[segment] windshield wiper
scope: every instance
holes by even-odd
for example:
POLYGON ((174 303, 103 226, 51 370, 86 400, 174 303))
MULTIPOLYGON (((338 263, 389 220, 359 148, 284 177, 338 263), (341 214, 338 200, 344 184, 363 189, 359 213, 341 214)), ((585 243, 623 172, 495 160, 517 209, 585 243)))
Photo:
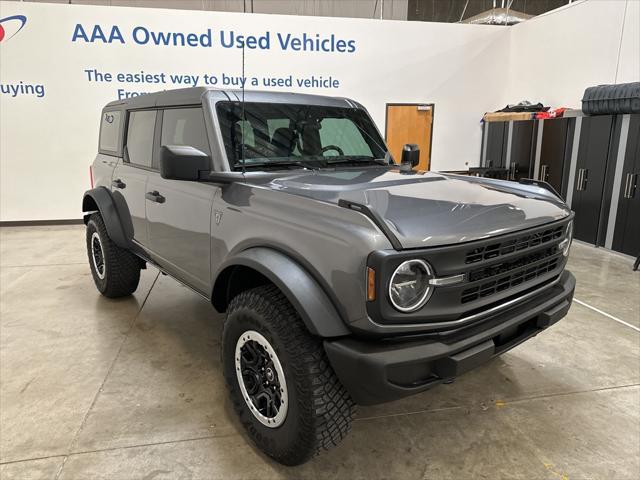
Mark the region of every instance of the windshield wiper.
MULTIPOLYGON (((310 162, 300 161, 268 161, 270 162, 250 163, 245 163, 244 168, 247 169, 271 169, 275 168, 286 169, 294 167, 300 167, 304 168, 311 169, 317 168, 317 165, 311 165, 310 162)), ((235 168, 241 168, 242 165, 235 164, 235 168)))
POLYGON ((385 160, 381 159, 377 159, 373 157, 367 156, 347 156, 343 157, 338 157, 334 159, 330 159, 328 156, 326 161, 327 165, 344 164, 348 163, 350 164, 359 165, 367 163, 369 164, 384 165, 390 165, 385 160))

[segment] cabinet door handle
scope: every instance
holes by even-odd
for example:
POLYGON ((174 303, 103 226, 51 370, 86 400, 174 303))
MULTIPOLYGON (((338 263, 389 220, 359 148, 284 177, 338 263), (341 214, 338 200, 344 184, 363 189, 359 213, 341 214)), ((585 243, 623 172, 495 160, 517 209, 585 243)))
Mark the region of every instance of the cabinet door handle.
POLYGON ((581 191, 582 189, 582 180, 583 170, 581 167, 578 171, 578 176, 576 184, 576 191, 581 191))
POLYGON ((627 173, 625 177, 625 184, 623 194, 623 198, 626 198, 624 199, 630 198, 629 195, 629 187, 631 179, 631 174, 629 173, 627 173))
POLYGON ((586 190, 587 186, 588 178, 588 169, 584 169, 583 172, 582 190, 586 190))
POLYGON ((634 198, 637 186, 637 180, 638 174, 628 173, 626 177, 625 185, 624 198, 630 199, 634 198))
POLYGON ((545 181, 547 181, 548 177, 549 168, 548 165, 542 165, 541 167, 541 171, 540 180, 545 181))

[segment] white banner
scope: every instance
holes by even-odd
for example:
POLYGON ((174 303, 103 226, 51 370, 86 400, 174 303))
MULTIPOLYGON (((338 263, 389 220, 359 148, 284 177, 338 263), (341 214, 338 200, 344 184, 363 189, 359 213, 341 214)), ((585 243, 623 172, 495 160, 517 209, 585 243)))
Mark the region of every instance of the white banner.
POLYGON ((89 186, 88 168, 96 153, 100 110, 107 101, 165 89, 193 86, 238 88, 244 83, 247 89, 290 91, 352 97, 366 105, 384 135, 385 103, 435 103, 431 167, 436 170, 456 170, 479 164, 482 114, 504 103, 504 86, 495 80, 505 73, 508 30, 495 27, 469 25, 188 11, 138 8, 0 2, 0 157, 1 179, 0 219, 4 221, 80 218, 81 195, 89 186), (242 46, 245 52, 245 76, 242 67, 242 46))

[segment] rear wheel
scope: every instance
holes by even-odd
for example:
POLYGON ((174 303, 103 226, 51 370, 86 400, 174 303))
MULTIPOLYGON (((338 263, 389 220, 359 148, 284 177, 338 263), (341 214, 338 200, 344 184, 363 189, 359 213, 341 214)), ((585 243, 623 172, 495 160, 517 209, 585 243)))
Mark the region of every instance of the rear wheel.
POLYGON ((140 276, 141 260, 131 252, 116 245, 108 235, 102 217, 97 213, 93 213, 87 222, 86 239, 88 258, 95 285, 102 295, 113 298, 131 295, 137 288, 140 276))
POLYGON ((232 300, 228 310, 223 332, 223 357, 224 373, 234 407, 249 436, 261 450, 279 462, 288 465, 301 464, 322 450, 336 446, 349 431, 355 405, 329 365, 320 339, 309 334, 295 310, 280 291, 274 285, 265 285, 241 293, 232 300))

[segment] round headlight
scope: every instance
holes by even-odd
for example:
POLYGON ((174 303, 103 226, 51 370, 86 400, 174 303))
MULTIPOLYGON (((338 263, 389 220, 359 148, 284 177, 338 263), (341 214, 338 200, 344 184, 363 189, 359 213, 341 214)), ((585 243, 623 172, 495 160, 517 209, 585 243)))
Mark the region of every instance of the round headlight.
POLYGON ((560 243, 560 247, 562 251, 563 256, 568 256, 570 249, 570 247, 572 242, 573 228, 573 223, 572 221, 568 223, 566 231, 565 239, 560 243))
POLYGON ((429 264, 423 260, 416 259, 406 261, 399 265, 392 275, 389 285, 389 297, 391 302, 396 309, 405 313, 414 311, 422 307, 428 300, 434 288, 429 284, 429 280, 433 277, 433 271, 429 264))

